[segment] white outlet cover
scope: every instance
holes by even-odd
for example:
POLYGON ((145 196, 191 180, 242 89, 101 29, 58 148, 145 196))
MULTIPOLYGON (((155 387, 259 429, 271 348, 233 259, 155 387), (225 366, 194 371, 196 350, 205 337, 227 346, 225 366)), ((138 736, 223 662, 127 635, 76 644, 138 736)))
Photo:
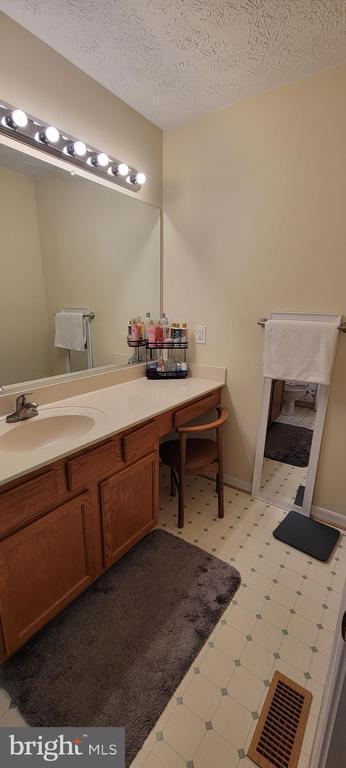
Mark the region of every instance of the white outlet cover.
POLYGON ((201 344, 206 344, 206 337, 207 327, 204 325, 197 325, 196 328, 196 343, 201 344))

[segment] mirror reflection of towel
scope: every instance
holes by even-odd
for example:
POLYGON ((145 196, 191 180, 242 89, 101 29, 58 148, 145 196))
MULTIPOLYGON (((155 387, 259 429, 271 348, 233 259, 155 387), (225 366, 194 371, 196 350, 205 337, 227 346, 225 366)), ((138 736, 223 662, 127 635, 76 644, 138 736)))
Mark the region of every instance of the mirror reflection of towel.
POLYGON ((84 351, 86 348, 86 331, 83 313, 73 312, 57 312, 55 315, 55 339, 54 343, 55 347, 71 350, 80 351, 84 351))
POLYGON ((293 320, 268 320, 265 324, 264 355, 263 360, 264 367, 263 376, 274 379, 310 382, 329 385, 336 347, 338 330, 336 324, 328 322, 293 320))

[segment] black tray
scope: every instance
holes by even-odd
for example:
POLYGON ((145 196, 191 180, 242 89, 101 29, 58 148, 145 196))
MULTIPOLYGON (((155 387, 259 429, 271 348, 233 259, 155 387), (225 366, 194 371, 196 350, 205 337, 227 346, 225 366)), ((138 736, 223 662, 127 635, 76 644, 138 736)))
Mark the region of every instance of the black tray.
POLYGON ((164 380, 171 379, 181 379, 187 377, 187 371, 176 372, 172 372, 166 371, 162 372, 155 370, 147 369, 146 374, 146 378, 154 380, 166 379, 164 380))

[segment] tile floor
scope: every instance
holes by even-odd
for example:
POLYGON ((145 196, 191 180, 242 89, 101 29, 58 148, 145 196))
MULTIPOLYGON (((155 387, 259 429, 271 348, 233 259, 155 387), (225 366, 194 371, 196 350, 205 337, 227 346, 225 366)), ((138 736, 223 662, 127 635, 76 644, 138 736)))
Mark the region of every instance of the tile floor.
POLYGON ((314 428, 316 414, 315 410, 311 408, 307 408, 296 406, 294 414, 290 416, 282 413, 281 414, 277 421, 297 426, 302 426, 310 429, 314 428))
POLYGON ((299 485, 306 486, 307 473, 308 467, 298 467, 288 464, 265 458, 264 457, 263 463, 260 489, 270 498, 277 498, 277 503, 284 502, 291 504, 295 499, 299 485))
MULTIPOLYGON (((307 768, 317 722, 346 568, 346 545, 344 536, 331 562, 323 565, 273 539, 271 535, 273 529, 284 516, 284 512, 225 486, 225 516, 223 520, 216 519, 216 501, 212 482, 200 477, 190 478, 188 490, 185 530, 178 532, 176 525, 176 500, 170 500, 166 472, 163 468, 161 488, 161 526, 235 566, 241 573, 242 583, 231 605, 225 612, 176 691, 132 764, 132 768, 252 768, 253 763, 245 756, 274 670, 279 669, 313 692, 313 701, 298 768, 307 768)), ((26 725, 18 710, 13 708, 6 693, 0 690, 0 726, 26 725)))
POLYGON ((323 565, 273 539, 270 533, 286 513, 279 509, 253 499, 244 493, 225 487, 225 517, 221 521, 216 518, 216 500, 212 483, 200 476, 189 479, 185 528, 179 532, 176 526, 176 500, 170 500, 166 472, 163 468, 161 488, 161 527, 234 565, 241 573, 242 583, 231 605, 220 620, 164 711, 132 764, 132 768, 248 768, 255 766, 246 754, 274 670, 278 669, 312 691, 313 701, 298 768, 307 768, 312 747, 346 569, 346 538, 342 539, 331 562, 323 565))

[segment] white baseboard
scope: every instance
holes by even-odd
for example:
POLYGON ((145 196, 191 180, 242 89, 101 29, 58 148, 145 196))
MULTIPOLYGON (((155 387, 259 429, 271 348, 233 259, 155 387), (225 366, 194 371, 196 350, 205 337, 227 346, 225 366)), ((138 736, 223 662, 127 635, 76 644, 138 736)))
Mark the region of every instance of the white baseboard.
POLYGON ((252 486, 251 482, 244 481, 240 479, 230 475, 224 474, 224 482, 227 484, 247 493, 251 494, 252 486))
POLYGON ((318 506, 314 504, 311 509, 311 516, 321 522, 328 523, 342 529, 346 529, 346 516, 342 515, 331 510, 326 509, 318 506))
MULTIPOLYGON (((250 482, 244 481, 240 479, 230 475, 224 474, 224 484, 234 487, 237 491, 238 490, 251 494, 252 486, 250 482)), ((206 479, 215 480, 215 474, 211 475, 206 471, 205 473, 203 472, 202 476, 208 478, 206 479)))

